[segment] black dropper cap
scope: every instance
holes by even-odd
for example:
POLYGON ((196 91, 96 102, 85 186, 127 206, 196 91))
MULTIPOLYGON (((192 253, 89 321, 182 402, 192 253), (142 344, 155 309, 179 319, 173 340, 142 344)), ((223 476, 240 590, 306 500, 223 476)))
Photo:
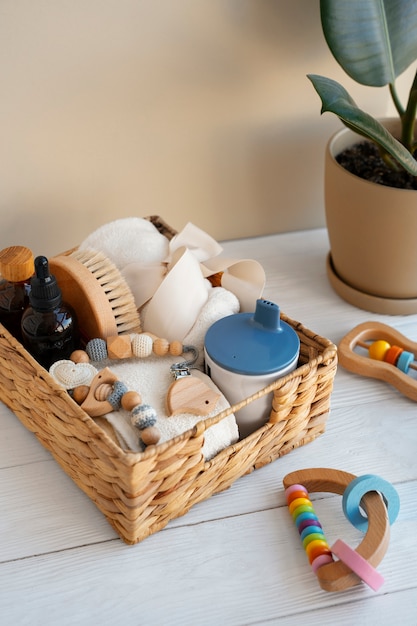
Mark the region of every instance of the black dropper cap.
POLYGON ((49 263, 47 258, 43 256, 39 256, 35 258, 35 275, 31 280, 31 290, 29 298, 31 306, 36 310, 45 311, 51 311, 61 304, 62 298, 62 294, 54 275, 50 274, 49 267, 49 263))

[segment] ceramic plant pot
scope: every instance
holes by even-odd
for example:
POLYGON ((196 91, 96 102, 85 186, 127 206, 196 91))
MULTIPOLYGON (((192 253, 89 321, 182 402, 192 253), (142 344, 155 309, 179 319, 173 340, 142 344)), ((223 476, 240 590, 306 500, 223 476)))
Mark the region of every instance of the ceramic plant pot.
MULTIPOLYGON (((366 181, 350 173, 335 161, 335 156, 349 146, 361 140, 359 136, 346 128, 331 137, 326 149, 325 168, 325 202, 326 220, 330 244, 330 252, 327 259, 327 271, 330 282, 337 293, 349 303, 369 311, 386 314, 409 314, 417 312, 417 191, 393 188, 366 181)), ((385 120, 384 124, 394 135, 399 127, 398 120, 385 120)))

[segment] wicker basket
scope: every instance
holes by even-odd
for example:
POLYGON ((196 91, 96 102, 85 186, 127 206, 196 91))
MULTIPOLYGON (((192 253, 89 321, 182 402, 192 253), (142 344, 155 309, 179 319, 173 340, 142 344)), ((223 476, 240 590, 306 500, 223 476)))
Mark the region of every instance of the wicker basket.
MULTIPOLYGON (((60 466, 95 503, 125 543, 134 544, 163 528, 171 520, 184 514, 195 504, 227 488, 238 478, 313 440, 324 432, 337 362, 337 351, 334 344, 282 315, 283 319, 297 331, 301 342, 299 367, 259 392, 211 418, 203 420, 190 430, 162 444, 150 447, 143 453, 124 452, 102 428, 82 410, 54 380, 0 324, 0 398, 51 453, 60 466), (248 437, 226 448, 209 461, 204 460, 202 450, 206 429, 261 396, 272 391, 273 399, 269 422, 248 437)), ((152 222, 169 238, 176 233, 159 218, 151 217, 152 222)))

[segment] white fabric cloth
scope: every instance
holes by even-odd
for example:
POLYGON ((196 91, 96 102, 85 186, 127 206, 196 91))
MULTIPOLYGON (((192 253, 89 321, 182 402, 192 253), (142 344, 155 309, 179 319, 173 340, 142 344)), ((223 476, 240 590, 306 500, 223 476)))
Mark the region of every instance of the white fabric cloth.
POLYGON ((142 218, 123 218, 102 226, 85 239, 80 246, 81 249, 89 248, 101 251, 116 265, 126 280, 134 296, 137 308, 141 309, 146 303, 147 309, 142 314, 142 326, 144 330, 169 340, 183 340, 198 318, 208 298, 209 283, 205 278, 218 272, 222 272, 221 285, 238 298, 241 311, 255 311, 256 300, 262 295, 265 282, 265 272, 258 262, 250 259, 240 260, 221 258, 222 247, 211 237, 190 222, 170 241, 161 234, 151 222, 142 218))

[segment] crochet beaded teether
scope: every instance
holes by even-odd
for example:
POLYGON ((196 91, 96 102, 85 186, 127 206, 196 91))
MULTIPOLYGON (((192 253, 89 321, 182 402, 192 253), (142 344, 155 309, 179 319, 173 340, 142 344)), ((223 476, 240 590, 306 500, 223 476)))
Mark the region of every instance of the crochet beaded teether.
POLYGON ((160 436, 160 431, 155 425, 157 420, 156 411, 149 405, 143 404, 141 396, 138 392, 128 390, 125 384, 117 379, 117 376, 107 367, 97 373, 91 382, 89 387, 84 386, 79 388, 75 388, 73 392, 73 398, 90 417, 100 417, 121 407, 131 413, 131 424, 139 429, 141 440, 146 446, 158 443, 160 436))
POLYGON ((184 353, 192 353, 191 360, 173 364, 170 368, 174 381, 168 389, 166 399, 166 408, 168 416, 184 413, 189 413, 196 415, 206 416, 212 411, 220 398, 220 394, 213 390, 199 378, 193 377, 190 373, 190 369, 198 358, 198 351, 194 346, 184 345, 179 341, 169 342, 165 339, 156 337, 148 333, 129 335, 120 335, 106 339, 96 338, 89 341, 84 352, 79 350, 71 355, 71 359, 77 362, 83 362, 90 359, 96 363, 107 359, 144 358, 154 355, 161 356, 178 356, 184 353))
POLYGON ((395 519, 398 503, 396 493, 392 486, 386 491, 387 482, 373 476, 374 482, 370 481, 370 476, 358 477, 349 473, 332 469, 316 468, 296 471, 286 475, 283 480, 287 500, 289 508, 303 542, 309 561, 322 589, 329 591, 341 591, 357 584, 362 581, 367 583, 372 589, 377 590, 383 582, 383 578, 375 569, 385 554, 389 544, 390 522, 385 501, 390 506, 389 502, 395 509, 391 519, 395 519), (354 504, 359 508, 359 502, 352 503, 352 495, 361 483, 366 486, 361 489, 360 505, 367 513, 367 523, 366 534, 355 551, 339 539, 329 548, 320 523, 308 496, 308 492, 330 492, 342 495, 344 500, 344 512, 349 511, 349 516, 353 514, 354 504), (381 485, 384 489, 383 498, 379 492, 381 485), (355 489, 349 489, 349 485, 353 485, 355 489))
POLYGON ((376 322, 366 322, 355 327, 342 339, 338 347, 339 363, 349 371, 365 376, 382 380, 390 384, 403 394, 412 400, 417 401, 417 378, 410 375, 410 370, 417 370, 417 364, 415 360, 417 352, 417 343, 412 342, 396 330, 382 323, 376 322))
POLYGON ((148 333, 138 333, 140 334, 110 336, 105 339, 99 338, 92 339, 87 343, 85 351, 89 359, 95 362, 99 362, 108 359, 145 358, 152 355, 163 356, 169 355, 174 356, 180 356, 183 352, 187 352, 192 348, 184 345, 179 341, 168 342, 165 338, 160 338, 148 333))

